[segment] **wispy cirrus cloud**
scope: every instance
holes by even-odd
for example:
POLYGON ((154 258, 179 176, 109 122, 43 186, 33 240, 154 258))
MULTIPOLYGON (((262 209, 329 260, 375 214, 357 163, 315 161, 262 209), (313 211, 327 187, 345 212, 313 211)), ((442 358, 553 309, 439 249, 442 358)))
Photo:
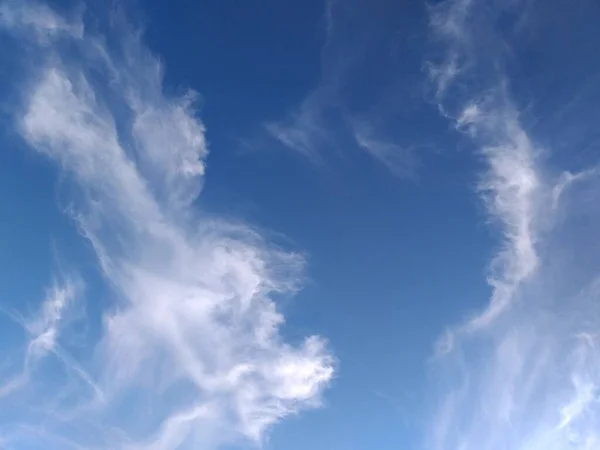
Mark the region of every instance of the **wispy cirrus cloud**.
POLYGON ((440 58, 429 65, 440 109, 456 128, 472 140, 484 165, 478 189, 491 221, 500 232, 499 250, 491 262, 488 278, 491 296, 483 310, 447 331, 438 344, 433 366, 441 381, 435 398, 438 406, 430 421, 427 448, 444 450, 455 449, 596 449, 600 442, 599 427, 600 373, 598 369, 598 283, 600 253, 588 243, 596 237, 583 223, 597 223, 598 216, 590 203, 582 203, 579 199, 598 192, 600 181, 593 166, 575 174, 547 164, 553 148, 542 148, 524 123, 506 71, 503 51, 508 44, 501 38, 497 19, 512 14, 519 16, 521 2, 497 2, 492 5, 480 1, 449 0, 432 7, 430 25, 435 39, 444 49, 440 58))
POLYGON ((353 151, 363 151, 399 177, 408 179, 415 178, 417 171, 415 145, 410 145, 406 139, 401 142, 395 133, 400 118, 395 118, 397 111, 389 111, 385 105, 390 96, 398 98, 394 105, 402 104, 402 94, 394 85, 395 79, 366 83, 361 82, 366 73, 374 72, 372 66, 377 67, 379 72, 401 76, 395 67, 396 61, 394 50, 398 36, 390 35, 380 36, 395 27, 382 26, 379 14, 385 9, 379 1, 366 13, 361 2, 329 0, 325 6, 324 24, 325 42, 321 51, 321 76, 315 87, 293 108, 282 118, 265 124, 265 131, 283 146, 319 165, 338 158, 344 158, 353 151), (368 97, 368 101, 356 101, 355 97, 368 97), (376 55, 381 57, 375 62, 368 60, 376 55), (388 90, 382 94, 381 89, 388 90))
POLYGON ((358 146, 378 160, 390 170, 394 174, 405 179, 410 179, 415 177, 417 173, 418 161, 413 148, 406 146, 402 146, 390 141, 381 140, 375 135, 368 125, 360 124, 356 122, 353 127, 354 137, 358 146))
POLYGON ((48 292, 47 297, 44 301, 38 314, 32 319, 24 323, 25 327, 31 335, 28 346, 27 357, 34 359, 41 358, 46 354, 55 350, 59 337, 60 332, 65 319, 65 314, 76 300, 77 290, 75 283, 67 281, 61 285, 55 283, 48 292))
POLYGON ((64 34, 79 38, 83 36, 83 24, 80 20, 66 19, 54 13, 47 5, 43 4, 32 5, 30 4, 24 4, 17 8, 14 7, 15 2, 8 1, 0 5, 0 19, 3 25, 8 31, 17 32, 27 32, 34 33, 39 40, 43 42, 46 39, 57 35, 64 34))
MULTIPOLYGON (((1 26, 15 35, 33 29, 28 41, 45 47, 36 53, 38 70, 25 81, 23 103, 15 120, 20 133, 32 148, 57 163, 74 184, 70 212, 81 233, 92 246, 103 276, 115 296, 102 318, 91 361, 80 361, 63 347, 55 360, 61 364, 37 370, 34 390, 44 393, 44 402, 34 405, 37 412, 25 414, 13 423, 0 424, 7 448, 34 445, 50 448, 92 448, 155 449, 215 448, 242 439, 260 442, 273 424, 303 409, 320 406, 322 393, 334 374, 334 360, 324 339, 315 335, 291 345, 278 333, 285 319, 277 309, 276 299, 300 289, 304 262, 301 256, 273 246, 249 226, 201 216, 192 205, 202 190, 207 152, 203 125, 196 117, 193 91, 179 98, 164 94, 161 63, 141 42, 140 34, 113 16, 111 33, 119 35, 118 43, 84 28, 83 23, 62 18, 43 4, 9 2, 2 6, 1 26), (59 373, 75 371, 85 383, 74 383, 59 373), (47 34, 59 30, 67 31, 49 42, 47 34)), ((54 288, 38 319, 25 325, 32 336, 27 354, 38 357, 60 347, 63 316, 75 293, 68 285, 54 288)), ((18 389, 26 403, 32 379, 18 389)))

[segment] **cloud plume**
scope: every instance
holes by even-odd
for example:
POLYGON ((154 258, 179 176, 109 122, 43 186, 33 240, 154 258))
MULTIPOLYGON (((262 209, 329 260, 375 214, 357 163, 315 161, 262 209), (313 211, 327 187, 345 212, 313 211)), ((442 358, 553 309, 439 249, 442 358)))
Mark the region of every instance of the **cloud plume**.
MULTIPOLYGON (((245 438, 259 443, 273 424, 306 408, 319 407, 322 393, 334 374, 334 361, 323 338, 314 335, 294 344, 286 342, 278 332, 285 319, 277 309, 277 299, 301 288, 303 257, 272 245, 249 226, 203 215, 196 207, 204 178, 207 149, 204 126, 196 117, 193 91, 177 98, 164 94, 162 63, 143 46, 140 35, 121 20, 113 20, 111 33, 119 34, 118 45, 84 26, 85 20, 65 19, 42 4, 9 2, 2 6, 1 27, 21 39, 30 28, 29 42, 39 46, 37 72, 29 74, 16 124, 28 145, 55 162, 73 183, 68 211, 83 236, 91 245, 113 298, 103 313, 92 360, 81 364, 64 349, 59 371, 75 369, 90 381, 81 385, 68 380, 59 389, 62 399, 50 399, 48 406, 16 423, 3 425, 2 436, 8 449, 33 443, 50 448, 173 449, 213 448, 245 438)), ((33 327, 28 353, 37 357, 59 345, 62 311, 68 306, 71 290, 57 288, 33 327)), ((43 389, 49 373, 37 373, 36 389, 43 389)))

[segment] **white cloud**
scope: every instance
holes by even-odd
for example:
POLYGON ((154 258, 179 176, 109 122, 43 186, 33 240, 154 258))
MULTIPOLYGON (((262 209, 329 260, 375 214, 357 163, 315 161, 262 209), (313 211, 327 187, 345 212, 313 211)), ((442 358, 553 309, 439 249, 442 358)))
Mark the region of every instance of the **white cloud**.
POLYGON ((370 130, 368 126, 354 124, 354 136, 358 145, 383 164, 394 174, 403 178, 409 179, 414 177, 416 173, 416 158, 412 149, 408 147, 403 147, 392 142, 382 141, 372 135, 375 134, 370 130))
POLYGON ((565 190, 566 190, 574 184, 581 181, 585 181, 591 177, 597 176, 598 170, 595 166, 594 168, 587 169, 577 173, 572 173, 568 171, 563 172, 560 178, 554 187, 552 191, 552 200, 553 208, 555 209, 559 207, 560 198, 565 190))
POLYGON ((438 100, 442 99, 448 88, 468 67, 469 61, 464 54, 471 51, 470 30, 467 22, 475 0, 457 0, 455 1, 445 1, 429 6, 429 17, 434 39, 442 41, 446 47, 441 61, 427 64, 430 79, 435 84, 438 100))
POLYGON ((45 300, 42 304, 41 310, 38 316, 26 323, 26 327, 31 335, 30 341, 28 347, 28 356, 35 359, 55 350, 60 332, 61 322, 63 322, 65 313, 71 305, 76 299, 77 290, 74 282, 68 282, 61 286, 55 284, 49 291, 45 300))
MULTIPOLYGON (((24 138, 34 148, 58 163, 79 187, 71 213, 83 235, 92 244, 104 276, 114 292, 115 304, 104 316, 101 337, 95 350, 95 364, 86 371, 69 359, 69 367, 79 367, 102 394, 103 402, 91 402, 76 418, 83 424, 95 423, 107 433, 78 444, 103 448, 143 448, 147 449, 212 448, 241 437, 261 442, 268 428, 286 416, 319 405, 322 392, 334 374, 334 361, 323 338, 313 335, 293 345, 285 342, 278 332, 285 319, 277 310, 276 297, 292 293, 301 285, 302 257, 272 246, 248 226, 200 217, 190 205, 200 193, 207 151, 203 125, 195 116, 192 93, 176 99, 162 92, 162 66, 130 30, 117 28, 123 46, 117 51, 102 44, 100 37, 90 35, 77 42, 83 60, 73 60, 54 47, 48 59, 39 62, 40 74, 32 74, 19 126, 24 138), (109 76, 101 86, 89 80, 89 66, 109 76), (106 430, 121 427, 119 439, 106 430)), ((67 296, 58 296, 49 304, 34 341, 34 348, 47 348, 53 344, 67 296)), ((26 9, 15 8, 13 14, 22 18, 9 27, 42 26, 26 9)))
POLYGON ((37 312, 26 316, 19 312, 11 309, 2 310, 9 318, 24 329, 27 335, 27 343, 22 366, 6 381, 0 386, 0 398, 12 395, 20 394, 29 387, 39 367, 44 364, 46 357, 52 356, 63 363, 66 370, 73 373, 91 387, 100 398, 101 393, 84 369, 65 352, 60 343, 61 338, 66 329, 80 318, 81 311, 79 298, 82 294, 82 282, 74 277, 54 281, 51 287, 47 291, 46 296, 37 312))
POLYGON ((476 146, 485 166, 478 188, 491 222, 501 232, 500 247, 491 264, 488 279, 492 295, 481 312, 447 331, 438 342, 432 367, 445 383, 437 398, 438 408, 429 421, 431 438, 425 447, 439 450, 472 449, 560 450, 597 448, 599 441, 600 417, 597 330, 599 325, 598 291, 599 253, 590 243, 596 238, 585 232, 590 223, 598 224, 599 215, 582 200, 582 191, 597 196, 600 186, 595 168, 554 176, 560 169, 549 169, 545 157, 552 149, 540 149, 521 119, 501 65, 492 17, 509 5, 473 1, 449 0, 432 9, 432 31, 445 51, 432 76, 441 110, 476 146), (456 66, 456 60, 462 61, 458 70, 445 69, 456 66), (482 53, 481 42, 486 44, 486 52, 482 53))
POLYGON ((316 164, 322 164, 323 160, 321 153, 325 147, 333 148, 335 144, 332 140, 332 133, 328 131, 324 115, 327 94, 325 90, 315 89, 302 103, 286 120, 268 123, 264 126, 268 133, 283 145, 307 158, 316 164))
POLYGON ((539 264, 536 246, 537 234, 535 218, 541 203, 546 201, 537 160, 542 152, 532 141, 520 122, 518 109, 511 98, 506 81, 501 73, 492 72, 491 76, 486 76, 489 69, 477 67, 486 65, 491 56, 487 54, 483 63, 472 41, 479 39, 484 41, 488 36, 473 36, 487 20, 487 16, 481 12, 478 3, 471 0, 448 0, 430 9, 430 25, 434 40, 442 40, 446 54, 441 59, 446 62, 459 54, 470 72, 462 75, 473 78, 474 71, 482 80, 465 92, 458 73, 442 82, 434 77, 433 82, 437 83, 439 108, 454 124, 457 130, 467 133, 476 145, 486 165, 486 169, 481 177, 478 188, 492 221, 500 226, 503 238, 502 247, 492 262, 488 281, 493 290, 489 306, 464 327, 468 332, 490 324, 515 301, 515 291, 519 285, 533 274, 539 264), (453 87, 453 83, 461 85, 459 94, 453 87), (454 110, 458 112, 454 114, 447 113, 454 110))
MULTIPOLYGON (((538 264, 538 258, 535 247, 536 240, 534 219, 536 212, 536 203, 539 199, 538 190, 540 186, 539 176, 536 170, 535 163, 536 150, 518 121, 514 107, 509 105, 502 109, 497 109, 488 113, 488 118, 478 123, 477 128, 483 127, 483 132, 492 136, 493 141, 481 148, 489 167, 480 184, 480 188, 491 215, 502 224, 505 242, 502 250, 493 261, 490 283, 494 290, 488 309, 470 323, 472 327, 485 326, 512 303, 514 289, 534 272, 538 264)), ((503 104, 494 108, 503 108, 503 104)))

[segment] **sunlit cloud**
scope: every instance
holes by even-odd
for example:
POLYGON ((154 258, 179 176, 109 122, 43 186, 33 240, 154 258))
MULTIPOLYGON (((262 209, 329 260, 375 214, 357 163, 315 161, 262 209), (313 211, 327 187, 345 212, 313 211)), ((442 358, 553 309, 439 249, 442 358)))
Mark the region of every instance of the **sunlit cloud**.
POLYGON ((436 396, 437 409, 430 419, 426 448, 445 450, 498 449, 597 449, 600 437, 598 349, 599 308, 598 303, 599 255, 588 244, 595 237, 581 232, 583 221, 598 224, 598 216, 589 204, 581 204, 582 192, 597 193, 600 185, 595 166, 573 173, 548 166, 546 157, 554 149, 541 147, 522 121, 518 101, 512 93, 507 75, 501 70, 503 57, 493 24, 496 17, 507 9, 519 7, 518 2, 490 4, 476 1, 448 0, 431 9, 431 28, 435 41, 445 49, 440 59, 428 65, 441 111, 457 129, 471 139, 484 166, 478 188, 492 226, 500 232, 499 248, 490 265, 488 277, 491 297, 483 309, 445 332, 438 341, 432 366, 440 381, 436 396))
POLYGON ((30 28, 29 43, 45 47, 36 55, 38 71, 23 82, 24 97, 15 121, 23 138, 33 149, 53 160, 73 182, 68 211, 81 234, 90 243, 113 297, 109 309, 104 311, 98 341, 92 344, 93 361, 81 363, 69 352, 62 325, 71 303, 86 298, 74 285, 54 286, 35 319, 22 324, 31 336, 24 360, 53 357, 60 365, 40 366, 19 389, 27 400, 27 390, 43 391, 44 402, 35 405, 38 411, 1 433, 9 448, 19 448, 31 441, 52 448, 170 449, 213 448, 244 439, 260 443, 272 425, 289 415, 321 405, 321 395, 334 375, 334 360, 324 339, 314 335, 292 345, 278 333, 285 320, 277 308, 277 299, 301 289, 303 256, 273 246, 247 224, 227 222, 199 213, 194 204, 201 191, 208 151, 202 123, 196 117, 193 91, 176 98, 163 93, 163 66, 142 43, 139 33, 120 20, 113 20, 111 33, 119 35, 119 45, 109 45, 103 36, 53 12, 45 5, 30 3, 8 3, 2 7, 2 27, 21 37, 30 28), (48 34, 64 31, 57 42, 48 39, 48 34), (77 379, 56 375, 62 371, 75 374, 77 379))

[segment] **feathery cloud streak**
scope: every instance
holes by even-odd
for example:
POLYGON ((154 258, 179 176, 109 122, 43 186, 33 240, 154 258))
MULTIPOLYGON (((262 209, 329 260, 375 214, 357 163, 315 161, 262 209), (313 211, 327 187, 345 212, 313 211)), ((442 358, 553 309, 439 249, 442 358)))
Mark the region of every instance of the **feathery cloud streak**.
POLYGON ((390 17, 380 17, 381 3, 376 1, 366 14, 362 2, 327 0, 325 10, 325 42, 321 51, 321 75, 317 84, 296 107, 291 110, 280 120, 274 120, 264 125, 267 133, 285 147, 302 155, 315 164, 326 164, 353 151, 362 151, 380 163, 393 174, 405 179, 416 178, 418 164, 413 145, 400 142, 396 134, 398 118, 394 117, 398 112, 383 105, 392 97, 401 97, 394 80, 384 79, 365 83, 361 81, 365 73, 382 75, 397 74, 394 50, 398 37, 388 31, 396 32, 396 26, 384 26, 381 21, 390 17), (353 94, 360 92, 367 97, 368 101, 356 101, 353 94), (369 59, 378 56, 375 62, 369 59))
MULTIPOLYGON (((114 303, 104 314, 93 361, 84 366, 62 348, 58 366, 38 368, 35 381, 29 380, 2 400, 8 402, 16 396, 27 398, 27 390, 59 389, 57 399, 46 393, 40 410, 15 423, 1 425, 6 448, 18 448, 33 442, 38 445, 79 448, 163 449, 212 448, 244 438, 260 442, 268 428, 286 416, 320 404, 321 393, 333 376, 333 359, 323 338, 313 335, 294 345, 284 342, 278 331, 285 320, 276 308, 276 298, 300 289, 302 257, 271 245, 247 225, 202 216, 192 205, 200 193, 207 153, 203 124, 195 117, 193 91, 179 98, 164 94, 161 64, 123 20, 113 18, 111 32, 118 34, 119 44, 85 28, 83 19, 64 19, 42 4, 9 2, 2 6, 0 24, 8 33, 39 46, 37 69, 26 82, 23 104, 16 119, 21 134, 31 147, 55 161, 75 183, 69 211, 83 236, 91 243, 103 275, 114 294, 114 303), (76 377, 55 375, 66 371, 76 377), (55 387, 57 378, 65 383, 55 387)), ((28 327, 32 335, 26 359, 38 358, 60 346, 63 314, 75 292, 68 286, 56 289, 37 320, 28 327)))
POLYGON ((458 129, 473 140, 486 167, 479 184, 479 190, 491 220, 501 232, 501 247, 491 263, 488 280, 491 290, 490 301, 481 312, 448 331, 438 343, 434 367, 442 373, 437 400, 437 412, 431 420, 427 448, 443 450, 550 449, 593 449, 600 445, 598 343, 599 307, 597 302, 600 253, 588 243, 595 238, 582 224, 591 221, 597 224, 598 215, 591 206, 578 200, 583 192, 597 194, 600 184, 594 167, 575 174, 552 175, 561 170, 546 166, 544 157, 554 149, 541 149, 521 121, 520 112, 504 70, 504 41, 496 23, 500 15, 508 12, 519 16, 521 2, 482 2, 475 0, 449 0, 431 7, 431 27, 434 39, 444 48, 443 57, 427 66, 441 111, 458 129))

